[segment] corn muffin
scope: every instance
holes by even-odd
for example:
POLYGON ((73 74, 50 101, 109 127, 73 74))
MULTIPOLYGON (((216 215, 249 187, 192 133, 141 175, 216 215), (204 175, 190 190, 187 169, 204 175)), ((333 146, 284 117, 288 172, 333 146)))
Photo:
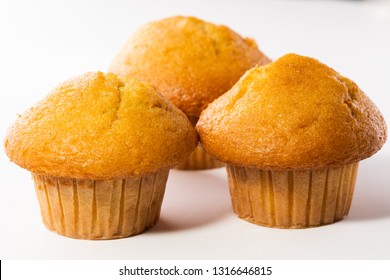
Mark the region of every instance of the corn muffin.
POLYGON ((379 110, 354 82, 314 59, 294 54, 288 54, 266 66, 252 68, 234 85, 232 89, 211 103, 203 112, 197 125, 202 147, 214 157, 226 163, 231 196, 234 211, 241 218, 260 225, 283 228, 302 228, 318 226, 338 221, 348 214, 353 194, 359 161, 371 156, 380 149, 385 142, 387 135, 385 122, 379 110))
MULTIPOLYGON (((213 100, 230 89, 246 71, 256 65, 263 65, 270 61, 258 48, 254 39, 244 38, 226 26, 209 23, 193 17, 176 16, 149 23, 139 29, 127 42, 114 59, 110 67, 110 71, 122 76, 131 76, 151 84, 187 115, 187 116, 195 126, 201 112, 213 100)), ((223 166, 220 162, 216 161, 198 147, 178 168, 185 169, 205 169, 223 166)))
POLYGON ((169 170, 187 157, 198 144, 196 132, 184 114, 149 85, 131 78, 123 79, 112 73, 90 72, 62 83, 57 87, 43 100, 20 116, 9 130, 5 140, 5 150, 11 161, 32 172, 39 201, 44 224, 51 230, 69 237, 85 239, 108 239, 125 237, 137 234, 154 225, 158 220, 169 170))

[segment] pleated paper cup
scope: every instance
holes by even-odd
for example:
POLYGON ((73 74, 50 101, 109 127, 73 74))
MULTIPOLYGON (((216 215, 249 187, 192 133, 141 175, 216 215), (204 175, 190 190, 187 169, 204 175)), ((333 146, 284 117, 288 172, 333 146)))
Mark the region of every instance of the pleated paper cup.
MULTIPOLYGON (((177 166, 175 167, 176 169, 185 170, 197 170, 212 169, 221 167, 225 166, 225 164, 213 158, 198 145, 192 153, 182 162, 177 166)), ((200 117, 196 116, 187 116, 192 125, 195 127, 200 117)))
POLYGON ((169 170, 141 177, 132 177, 116 180, 81 180, 69 178, 59 178, 34 174, 33 177, 44 223, 48 229, 69 237, 81 239, 111 239, 127 237, 138 234, 153 226, 158 221, 169 170))
POLYGON ((348 214, 352 200, 358 167, 358 162, 334 168, 296 171, 274 171, 230 165, 227 166, 229 185, 233 208, 238 217, 256 224, 270 227, 285 228, 302 228, 315 227, 333 223, 342 219, 348 214))
POLYGON ((195 149, 186 160, 177 166, 176 165, 176 169, 187 170, 197 170, 210 169, 222 167, 225 165, 221 162, 217 160, 212 157, 199 146, 198 145, 195 149))

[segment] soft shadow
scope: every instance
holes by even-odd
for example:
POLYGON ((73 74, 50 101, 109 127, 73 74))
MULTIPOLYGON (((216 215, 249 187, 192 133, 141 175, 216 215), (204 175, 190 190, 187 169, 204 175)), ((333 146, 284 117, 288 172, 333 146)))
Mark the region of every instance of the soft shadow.
POLYGON ((226 173, 225 169, 217 169, 202 171, 187 171, 171 170, 164 199, 159 222, 148 232, 150 233, 157 233, 186 230, 207 225, 216 221, 232 213, 226 173))
POLYGON ((377 156, 360 163, 356 186, 350 212, 347 218, 350 221, 372 220, 385 218, 390 216, 390 157, 381 157, 377 156))

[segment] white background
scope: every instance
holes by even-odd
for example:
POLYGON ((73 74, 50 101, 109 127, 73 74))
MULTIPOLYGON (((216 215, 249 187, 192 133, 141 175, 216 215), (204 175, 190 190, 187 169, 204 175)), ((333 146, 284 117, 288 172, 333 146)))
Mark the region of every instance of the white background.
MULTIPOLYGON (((273 59, 291 51, 317 58, 356 82, 378 106, 385 118, 390 122, 390 5, 388 1, 258 1, 254 0, 174 1, 38 1, 0 1, 0 137, 4 138, 8 126, 16 119, 17 113, 21 113, 43 97, 60 82, 70 77, 94 70, 105 71, 116 53, 128 37, 140 26, 148 21, 174 15, 193 15, 213 22, 226 24, 243 35, 255 38, 262 50, 273 59)), ((351 211, 346 219, 333 225, 303 230, 283 230, 260 227, 236 218, 231 209, 225 171, 221 169, 197 172, 172 171, 169 178, 160 221, 154 228, 141 235, 125 239, 106 241, 83 241, 63 237, 49 231, 43 226, 31 176, 28 172, 9 162, 1 147, 0 152, 0 259, 390 259, 390 147, 386 144, 379 153, 361 163, 351 211)))

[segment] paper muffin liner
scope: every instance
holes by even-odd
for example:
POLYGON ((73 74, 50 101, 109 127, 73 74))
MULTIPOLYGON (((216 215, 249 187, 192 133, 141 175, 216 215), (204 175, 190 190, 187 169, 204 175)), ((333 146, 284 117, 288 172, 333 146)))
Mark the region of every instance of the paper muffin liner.
POLYGON ((153 226, 158 221, 169 170, 165 170, 148 176, 127 178, 118 180, 81 180, 70 178, 59 178, 34 174, 33 177, 44 223, 48 229, 69 237, 81 239, 111 239, 127 237, 138 234, 153 226))
POLYGON ((229 186, 233 208, 238 217, 259 225, 281 228, 303 228, 314 227, 333 223, 342 219, 349 212, 355 185, 358 167, 358 163, 353 163, 336 168, 296 171, 272 171, 228 165, 227 167, 229 186))
MULTIPOLYGON (((187 170, 197 170, 210 169, 217 168, 225 166, 225 164, 213 158, 198 145, 188 158, 186 159, 177 166, 175 167, 176 169, 187 170)), ((200 117, 196 116, 187 116, 192 125, 195 127, 200 117)))
POLYGON ((188 170, 195 170, 210 169, 222 167, 225 165, 223 163, 217 160, 212 157, 199 146, 197 146, 187 159, 174 168, 177 168, 175 169, 188 170))

